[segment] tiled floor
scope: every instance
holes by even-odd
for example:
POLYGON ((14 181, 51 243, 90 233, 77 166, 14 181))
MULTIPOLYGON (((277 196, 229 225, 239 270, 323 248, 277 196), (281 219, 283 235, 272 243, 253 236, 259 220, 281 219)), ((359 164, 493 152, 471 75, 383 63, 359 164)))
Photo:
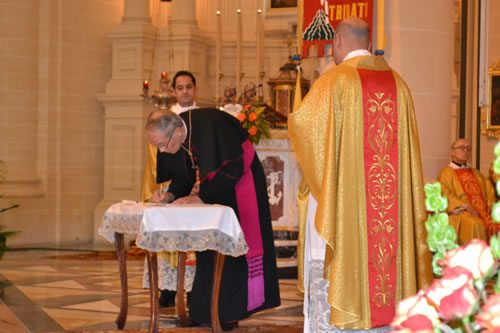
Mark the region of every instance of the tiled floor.
MULTIPOLYGON (((114 321, 119 310, 120 298, 120 286, 117 261, 113 260, 83 260, 67 259, 68 255, 82 253, 78 252, 39 249, 7 252, 0 262, 0 281, 3 281, 3 295, 0 287, 0 298, 5 305, 0 302, 0 333, 31 332, 99 331, 117 329, 114 321), (15 325, 11 316, 17 317, 22 324, 15 325), (2 307, 6 305, 10 311, 2 311, 2 307)), ((302 295, 296 287, 296 280, 280 280, 280 286, 282 305, 278 308, 261 312, 241 322, 239 327, 245 330, 259 331, 266 327, 279 326, 284 328, 275 330, 279 332, 293 331, 290 327, 300 328, 303 322, 302 311, 302 295)), ((142 289, 143 260, 127 260, 129 291, 129 309, 125 330, 137 330, 148 327, 149 313, 149 291, 142 289)), ((177 323, 174 307, 160 310, 160 327, 167 333, 169 327, 176 327, 177 323)))

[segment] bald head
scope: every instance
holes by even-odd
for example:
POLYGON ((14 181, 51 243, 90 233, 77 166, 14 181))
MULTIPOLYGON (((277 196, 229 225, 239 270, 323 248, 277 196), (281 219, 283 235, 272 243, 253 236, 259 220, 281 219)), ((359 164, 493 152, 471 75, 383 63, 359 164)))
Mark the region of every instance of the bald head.
POLYGON ((369 36, 370 32, 368 24, 362 19, 352 17, 354 18, 348 18, 339 23, 335 32, 334 41, 334 60, 337 65, 341 63, 347 54, 352 51, 360 49, 368 49, 369 45, 369 36))

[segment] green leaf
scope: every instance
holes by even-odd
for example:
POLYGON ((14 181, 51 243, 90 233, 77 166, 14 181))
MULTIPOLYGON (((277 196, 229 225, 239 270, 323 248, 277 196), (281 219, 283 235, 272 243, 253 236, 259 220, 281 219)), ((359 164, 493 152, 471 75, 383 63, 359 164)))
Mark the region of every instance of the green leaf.
POLYGON ((500 259, 500 240, 498 236, 499 235, 495 235, 490 238, 490 248, 493 255, 495 259, 500 259))
POLYGON ((255 108, 254 112, 258 115, 256 116, 260 116, 263 111, 264 113, 265 107, 263 106, 261 107, 259 107, 255 108))
POLYGON ((0 213, 5 212, 11 209, 19 207, 19 206, 20 205, 16 204, 14 205, 13 205, 9 207, 1 209, 0 208, 0 213))
POLYGON ((500 274, 497 275, 497 280, 495 285, 494 288, 494 292, 496 293, 500 293, 500 274))
POLYGON ((491 215, 493 220, 498 223, 500 222, 500 202, 496 202, 493 206, 491 215))
POLYGON ((495 147, 494 150, 494 152, 496 156, 500 156, 500 142, 498 142, 495 147))
POLYGON ((429 183, 425 184, 424 189, 426 196, 436 195, 440 195, 441 193, 441 186, 439 182, 435 182, 433 183, 429 183))
POLYGON ((442 267, 437 262, 444 259, 444 255, 442 253, 438 252, 433 256, 432 263, 432 265, 434 274, 438 276, 442 276, 442 267))

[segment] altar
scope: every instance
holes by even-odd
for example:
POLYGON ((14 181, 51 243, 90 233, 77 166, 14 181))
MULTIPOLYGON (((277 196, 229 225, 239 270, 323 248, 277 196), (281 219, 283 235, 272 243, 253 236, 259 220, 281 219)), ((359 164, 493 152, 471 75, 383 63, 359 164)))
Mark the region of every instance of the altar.
POLYGON ((296 192, 302 177, 302 173, 294 150, 288 137, 288 133, 286 129, 271 129, 271 139, 262 139, 256 147, 256 151, 262 163, 266 177, 273 230, 298 231, 298 218, 296 192))

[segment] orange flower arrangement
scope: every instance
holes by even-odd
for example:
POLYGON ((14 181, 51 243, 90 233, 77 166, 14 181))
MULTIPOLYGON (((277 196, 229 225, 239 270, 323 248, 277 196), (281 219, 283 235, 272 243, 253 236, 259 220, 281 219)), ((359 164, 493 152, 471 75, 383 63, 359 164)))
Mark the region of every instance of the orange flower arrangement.
POLYGON ((264 117, 264 113, 265 107, 254 104, 248 104, 243 106, 242 111, 238 114, 236 118, 240 121, 241 126, 248 131, 251 142, 257 145, 262 137, 270 138, 269 126, 267 122, 264 117))

